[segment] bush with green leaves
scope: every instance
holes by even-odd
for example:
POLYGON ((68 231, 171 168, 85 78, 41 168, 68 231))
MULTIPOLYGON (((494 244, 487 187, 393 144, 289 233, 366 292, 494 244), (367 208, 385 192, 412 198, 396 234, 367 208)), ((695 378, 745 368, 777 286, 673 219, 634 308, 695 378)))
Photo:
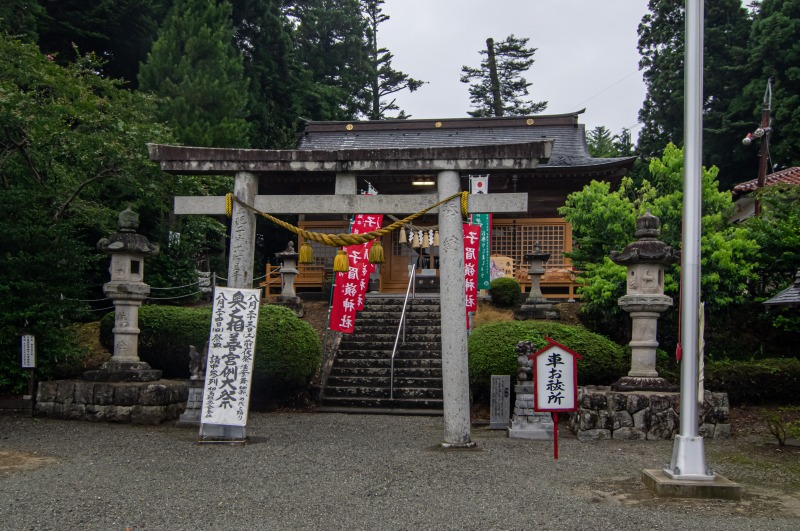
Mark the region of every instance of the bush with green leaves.
POLYGON ((499 307, 513 307, 520 303, 521 290, 519 282, 512 278, 500 277, 491 281, 490 286, 490 293, 493 304, 499 307))
POLYGON ((503 321, 477 326, 470 335, 468 343, 470 383, 474 391, 482 393, 490 389, 491 375, 510 375, 514 381, 518 370, 517 354, 515 350, 518 342, 528 340, 532 342, 534 348, 539 349, 547 345, 546 336, 580 354, 584 358, 578 362, 578 383, 582 385, 591 384, 602 385, 612 383, 627 372, 630 358, 626 357, 624 348, 601 335, 594 333, 579 325, 569 325, 545 321, 503 321))
POLYGON ((718 392, 727 392, 732 405, 771 403, 800 403, 800 360, 793 358, 767 358, 753 361, 716 361, 706 364, 704 372, 705 377, 704 388, 718 392))
MULTIPOLYGON (((260 308, 253 373, 253 391, 271 396, 305 386, 321 364, 321 344, 315 331, 290 310, 279 306, 265 305, 260 308)), ((195 308, 164 306, 142 306, 139 311, 139 357, 154 368, 162 370, 164 378, 188 378, 189 345, 194 345, 200 352, 209 336, 211 317, 211 307, 195 308)), ((113 349, 113 336, 114 316, 112 312, 101 320, 101 341, 108 349, 113 349)))

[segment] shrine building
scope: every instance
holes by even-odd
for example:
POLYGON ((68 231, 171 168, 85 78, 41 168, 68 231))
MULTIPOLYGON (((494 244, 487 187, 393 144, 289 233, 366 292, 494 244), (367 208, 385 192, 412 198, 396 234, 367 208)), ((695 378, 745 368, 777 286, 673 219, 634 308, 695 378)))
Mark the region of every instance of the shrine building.
MULTIPOLYGON (((543 251, 551 254, 541 284, 543 294, 550 299, 570 300, 576 298, 574 277, 569 259, 562 254, 572 249, 571 227, 558 213, 568 194, 581 189, 592 180, 610 181, 614 185, 631 169, 636 157, 614 158, 595 158, 590 155, 585 136, 585 127, 578 119, 582 111, 567 114, 514 117, 322 122, 308 122, 298 141, 297 149, 301 151, 394 149, 462 148, 511 145, 546 140, 553 140, 551 157, 534 168, 500 170, 489 174, 488 193, 524 192, 528 194, 528 214, 493 214, 491 255, 510 258, 513 275, 527 290, 530 284, 523 258, 538 243, 543 251)), ((434 246, 416 249, 401 241, 397 230, 383 238, 386 262, 380 272, 380 291, 386 293, 405 292, 408 281, 408 265, 413 262, 418 270, 426 269, 429 274, 438 267, 438 249, 434 246)), ((437 201, 436 176, 428 171, 406 170, 393 173, 384 171, 371 178, 359 173, 357 187, 366 191, 370 184, 381 194, 410 194, 431 195, 431 205, 437 201)), ((334 193, 336 178, 334 173, 315 172, 294 174, 259 184, 259 193, 293 195, 334 193)), ((300 266, 296 284, 300 291, 321 288, 326 271, 330 271, 336 249, 312 242, 315 264, 300 266)), ((310 231, 336 233, 347 232, 348 217, 307 213, 299 216, 299 226, 310 231)), ((437 220, 435 214, 415 221, 415 228, 435 227, 437 220)), ((469 190, 469 172, 461 171, 461 190, 469 190)))

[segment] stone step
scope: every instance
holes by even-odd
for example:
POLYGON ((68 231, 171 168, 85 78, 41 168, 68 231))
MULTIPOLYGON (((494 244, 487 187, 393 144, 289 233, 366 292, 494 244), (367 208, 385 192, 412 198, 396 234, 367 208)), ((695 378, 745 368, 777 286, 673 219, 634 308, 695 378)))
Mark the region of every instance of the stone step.
MULTIPOLYGON (((351 342, 345 343, 343 340, 339 350, 340 352, 371 351, 391 353, 394 343, 394 339, 390 342, 351 342)), ((418 351, 425 352, 436 352, 437 356, 441 355, 441 342, 434 341, 432 342, 425 342, 407 341, 402 346, 398 345, 398 351, 413 353, 418 351)))
MULTIPOLYGON (((336 387, 371 388, 386 387, 390 386, 388 370, 387 374, 378 376, 356 375, 358 376, 336 375, 331 374, 327 382, 327 386, 336 387)), ((437 378, 433 377, 417 377, 401 376, 395 371, 394 385, 395 389, 404 388, 436 389, 441 390, 442 386, 442 382, 441 377, 437 378)))
MULTIPOLYGON (((402 305, 373 304, 366 304, 361 313, 378 313, 398 315, 402 312, 402 305)), ((439 313, 441 310, 441 306, 437 304, 415 304, 407 307, 407 313, 439 313)))
MULTIPOLYGON (((391 360, 392 349, 349 348, 341 349, 337 355, 337 360, 354 359, 378 360, 380 359, 391 360)), ((422 358, 441 359, 441 349, 437 350, 428 349, 422 350, 413 350, 399 349, 395 356, 395 360, 404 359, 418 359, 422 358)))
MULTIPOLYGON (((369 387, 342 387, 326 385, 324 392, 325 398, 333 397, 368 398, 390 398, 390 388, 387 383, 387 386, 369 387)), ((442 388, 412 388, 408 387, 402 388, 395 387, 394 392, 394 398, 401 399, 442 399, 442 388)))
MULTIPOLYGON (((342 369, 357 368, 361 369, 366 368, 373 368, 378 369, 383 368, 390 369, 391 363, 389 358, 376 359, 362 358, 343 358, 336 361, 332 370, 342 369)), ((417 368, 441 369, 441 358, 395 358, 395 369, 402 368, 402 369, 417 368)))
MULTIPOLYGON (((389 378, 392 369, 388 365, 384 367, 369 366, 365 367, 355 367, 341 366, 332 368, 329 378, 336 377, 376 377, 389 378)), ((442 374, 440 367, 400 367, 395 363, 395 377, 412 378, 436 378, 441 379, 442 374)))
MULTIPOLYGON (((350 336, 342 339, 341 348, 345 348, 350 345, 373 344, 380 344, 393 346, 397 337, 396 332, 392 333, 356 334, 350 336)), ((417 345, 423 343, 439 343, 441 340, 441 334, 412 334, 406 331, 405 345, 417 345)))
MULTIPOLYGON (((358 336, 377 334, 389 334, 396 335, 399 322, 387 323, 380 321, 356 322, 356 327, 353 333, 353 337, 358 336)), ((406 323, 406 336, 413 334, 441 334, 442 328, 438 321, 426 323, 406 323)))
POLYGON ((322 399, 322 406, 316 410, 322 412, 329 411, 344 412, 351 411, 355 413, 373 412, 377 413, 379 412, 383 413, 392 410, 416 410, 429 411, 425 414, 442 414, 443 406, 443 400, 431 398, 411 399, 400 399, 357 397, 326 397, 322 399))

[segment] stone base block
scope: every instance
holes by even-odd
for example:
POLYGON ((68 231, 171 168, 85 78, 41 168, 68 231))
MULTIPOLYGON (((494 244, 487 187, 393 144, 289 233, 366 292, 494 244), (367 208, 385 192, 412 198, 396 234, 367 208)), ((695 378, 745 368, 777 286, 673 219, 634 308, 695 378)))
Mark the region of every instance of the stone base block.
POLYGON ((103 382, 62 380, 39 383, 35 415, 62 419, 143 424, 159 424, 165 421, 177 419, 184 409, 188 396, 188 389, 185 381, 171 380, 159 380, 151 382, 103 382))
MULTIPOLYGON (((578 388, 578 410, 570 415, 569 424, 571 430, 580 440, 590 440, 601 438, 652 440, 672 439, 679 430, 680 393, 648 391, 616 391, 606 387, 597 387, 587 386, 578 388)), ((729 405, 727 393, 705 392, 703 406, 698 409, 698 425, 700 435, 709 438, 725 438, 731 435, 729 419, 729 405)))
POLYGON ((716 474, 712 480, 683 480, 669 478, 663 470, 645 469, 642 475, 642 480, 646 487, 656 495, 662 497, 687 498, 740 500, 742 493, 741 485, 716 474))

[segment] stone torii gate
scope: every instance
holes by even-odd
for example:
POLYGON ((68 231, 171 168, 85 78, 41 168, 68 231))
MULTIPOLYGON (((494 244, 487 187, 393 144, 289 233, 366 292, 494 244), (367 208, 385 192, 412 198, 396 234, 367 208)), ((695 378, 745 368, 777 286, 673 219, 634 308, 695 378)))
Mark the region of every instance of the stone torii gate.
MULTIPOLYGON (((234 194, 241 201, 270 214, 302 214, 311 212, 329 214, 377 213, 402 215, 417 212, 432 205, 431 195, 358 195, 356 180, 359 175, 378 181, 382 175, 437 175, 439 201, 460 191, 460 173, 521 173, 535 168, 550 157, 553 140, 482 146, 403 149, 317 150, 262 150, 148 145, 150 159, 159 162, 162 170, 172 174, 235 175, 234 194), (335 195, 303 195, 283 196, 257 195, 259 177, 268 188, 270 178, 302 173, 335 176, 335 195)), ((464 323, 465 312, 462 219, 459 200, 452 200, 438 208, 440 243, 441 308, 444 447, 471 447, 467 346, 467 334, 464 323)), ((233 202, 228 283, 230 287, 250 287, 252 282, 255 241, 255 213, 233 202)), ((468 202, 469 213, 512 213, 527 212, 527 193, 471 195, 468 202)), ((175 197, 175 214, 182 214, 225 215, 225 197, 175 197)))

